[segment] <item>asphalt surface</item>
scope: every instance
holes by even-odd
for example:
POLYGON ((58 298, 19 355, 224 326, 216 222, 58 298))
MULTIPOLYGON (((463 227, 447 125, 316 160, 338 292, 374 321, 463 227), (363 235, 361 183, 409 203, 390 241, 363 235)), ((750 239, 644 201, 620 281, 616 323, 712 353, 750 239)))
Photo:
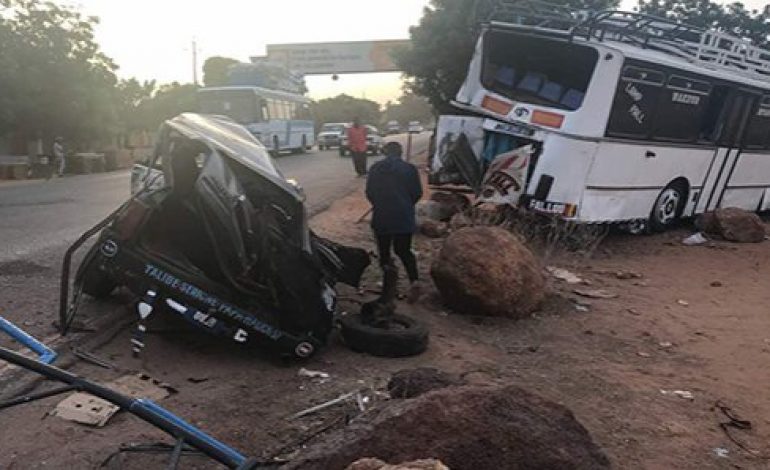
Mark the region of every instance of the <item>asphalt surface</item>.
MULTIPOLYGON (((13 260, 32 259, 41 264, 50 266, 57 265, 66 246, 73 242, 82 233, 105 217, 125 200, 129 193, 129 171, 123 170, 117 172, 87 175, 80 175, 48 180, 34 180, 14 182, 0 182, 0 263, 5 263, 13 260)), ((337 150, 319 151, 315 149, 306 154, 281 156, 275 160, 286 177, 297 180, 305 190, 309 210, 312 215, 326 208, 332 202, 354 188, 357 180, 349 157, 340 157, 337 150)), ((418 152, 427 148, 428 134, 424 133, 415 138, 414 150, 418 152)), ((406 137, 400 134, 389 139, 403 141, 406 137)), ((370 164, 379 157, 369 157, 370 164)), ((0 264, 0 276, 4 265, 0 264)))

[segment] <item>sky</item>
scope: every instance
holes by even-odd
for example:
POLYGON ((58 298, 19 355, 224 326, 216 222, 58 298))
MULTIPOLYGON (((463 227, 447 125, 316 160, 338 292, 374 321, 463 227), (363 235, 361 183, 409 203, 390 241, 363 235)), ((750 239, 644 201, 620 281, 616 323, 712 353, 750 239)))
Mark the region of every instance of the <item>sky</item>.
MULTIPOLYGON (((192 81, 192 40, 196 39, 200 68, 207 57, 221 55, 247 62, 251 56, 265 55, 265 45, 299 42, 355 41, 381 39, 406 39, 410 26, 417 24, 429 0, 218 0, 211 2, 196 0, 63 0, 59 2, 76 7, 86 14, 99 17, 101 22, 96 29, 96 38, 105 53, 114 59, 120 67, 118 73, 122 78, 155 79, 160 83, 192 81)), ((399 73, 342 75, 334 82, 330 76, 307 76, 310 97, 319 99, 345 93, 358 97, 365 97, 382 103, 400 97, 402 81, 399 73)), ((762 8, 765 0, 743 0, 748 8, 762 8)), ((622 0, 621 8, 629 10, 635 6, 637 0, 622 0)))
MULTIPOLYGON (((200 68, 207 57, 221 55, 247 62, 251 56, 265 55, 265 45, 302 42, 353 41, 383 39, 407 39, 410 26, 418 23, 428 0, 218 0, 211 2, 188 0, 66 0, 59 3, 75 6, 85 14, 100 17, 100 23, 96 29, 96 38, 105 53, 114 59, 120 67, 118 74, 121 78, 156 79, 159 83, 192 81, 192 40, 196 39, 200 68)), ((310 97, 319 99, 345 93, 358 97, 364 97, 383 103, 401 96, 401 73, 370 74, 341 75, 336 82, 329 76, 309 76, 307 82, 310 97)))

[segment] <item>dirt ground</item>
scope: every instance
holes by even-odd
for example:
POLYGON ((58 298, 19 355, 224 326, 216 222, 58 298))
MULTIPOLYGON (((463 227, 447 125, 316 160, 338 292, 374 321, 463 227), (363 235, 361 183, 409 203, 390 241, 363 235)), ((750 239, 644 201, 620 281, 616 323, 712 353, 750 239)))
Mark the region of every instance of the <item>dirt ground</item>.
MULTIPOLYGON (((531 318, 516 322, 461 314, 444 309, 430 284, 428 269, 442 241, 418 237, 415 244, 427 289, 419 305, 399 304, 399 311, 422 319, 431 327, 431 348, 421 356, 403 359, 380 359, 350 352, 336 339, 308 364, 287 364, 216 341, 183 325, 166 321, 153 324, 142 359, 131 359, 128 328, 93 353, 117 365, 116 371, 77 361, 71 371, 106 382, 128 371, 141 370, 172 385, 178 391, 160 404, 245 453, 261 457, 288 456, 326 429, 343 425, 346 415, 358 413, 351 403, 298 419, 289 418, 294 413, 353 390, 365 389, 374 401, 387 399, 379 393, 392 372, 409 367, 430 366, 465 374, 470 381, 514 383, 570 407, 618 469, 758 469, 770 467, 770 302, 766 281, 770 276, 770 242, 747 246, 715 241, 703 246, 685 247, 679 242, 691 232, 683 229, 658 236, 610 235, 590 258, 562 252, 544 261, 544 265, 568 268, 590 285, 570 285, 552 278, 547 304, 531 318), (751 430, 730 429, 734 442, 719 426, 727 418, 714 407, 719 400, 753 425, 751 430), (574 288, 602 289, 618 297, 605 299, 584 299, 573 293, 574 288), (330 373, 328 381, 298 376, 301 367, 330 373), (690 391, 692 400, 667 392, 690 391)), ((126 413, 117 415, 103 428, 90 428, 48 416, 57 398, 0 412, 0 469, 96 468, 123 444, 168 441, 161 433, 126 413)), ((360 188, 311 220, 314 230, 337 241, 375 248, 366 222, 356 223, 367 208, 360 188)), ((367 274, 365 296, 346 288, 340 290, 342 311, 354 311, 377 290, 378 270, 372 267, 367 274)), ((165 456, 121 453, 114 468, 159 468, 165 456)), ((196 457, 186 457, 184 468, 217 468, 196 457)), ((113 302, 88 306, 91 312, 125 308, 113 302)))

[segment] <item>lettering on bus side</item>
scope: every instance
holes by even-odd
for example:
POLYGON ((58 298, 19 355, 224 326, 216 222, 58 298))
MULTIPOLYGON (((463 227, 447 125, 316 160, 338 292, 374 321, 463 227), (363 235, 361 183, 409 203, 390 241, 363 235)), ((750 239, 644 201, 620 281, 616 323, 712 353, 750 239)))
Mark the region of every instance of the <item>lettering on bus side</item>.
POLYGON ((696 106, 700 103, 700 96, 688 94, 680 92, 672 92, 671 101, 684 104, 696 106))

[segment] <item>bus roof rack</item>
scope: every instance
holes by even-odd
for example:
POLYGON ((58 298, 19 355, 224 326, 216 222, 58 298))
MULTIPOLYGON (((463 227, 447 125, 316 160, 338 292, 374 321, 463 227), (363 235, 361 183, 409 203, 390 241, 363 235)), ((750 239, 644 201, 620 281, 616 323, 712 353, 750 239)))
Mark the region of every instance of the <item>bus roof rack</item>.
POLYGON ((770 52, 755 45, 749 40, 736 37, 723 32, 705 29, 668 19, 639 13, 613 10, 593 11, 575 9, 538 0, 496 0, 488 14, 481 18, 485 22, 508 23, 530 28, 545 29, 567 33, 572 38, 601 41, 616 41, 647 49, 653 49, 711 69, 719 70, 736 71, 761 79, 770 78, 770 52))

